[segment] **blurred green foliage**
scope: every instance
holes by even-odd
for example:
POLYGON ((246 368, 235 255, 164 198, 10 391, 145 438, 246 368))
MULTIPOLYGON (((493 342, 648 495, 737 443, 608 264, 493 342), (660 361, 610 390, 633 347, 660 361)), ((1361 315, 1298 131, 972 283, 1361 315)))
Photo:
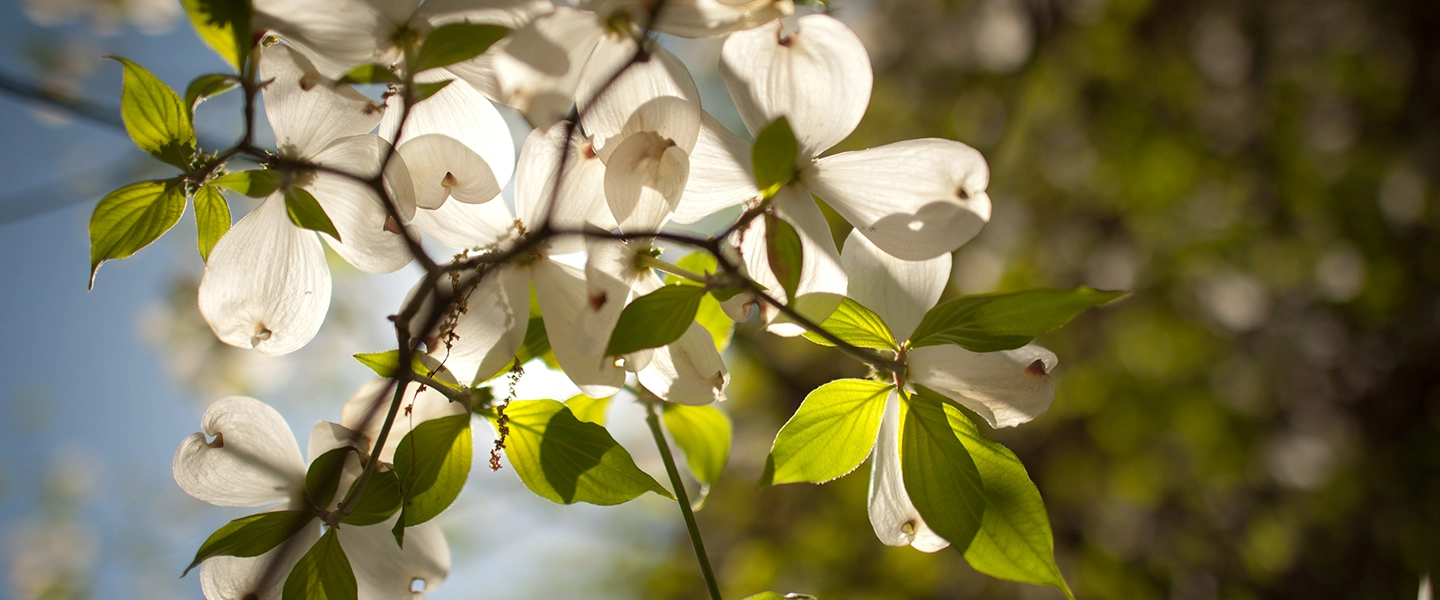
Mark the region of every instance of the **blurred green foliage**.
MULTIPOLYGON (((950 294, 1083 285, 1135 291, 1133 296, 1039 340, 1062 357, 1056 402, 1048 413, 1018 429, 990 432, 1022 457, 1050 507, 1060 566, 1081 598, 1413 598, 1422 573, 1440 573, 1440 223, 1435 191, 1440 155, 1440 6, 1432 0, 1313 0, 1158 2, 1143 0, 910 0, 837 4, 865 38, 875 60, 876 86, 867 119, 839 151, 923 136, 951 137, 978 147, 991 163, 994 219, 982 236, 957 252, 950 294)), ((951 549, 933 555, 881 545, 869 531, 864 472, 826 485, 753 489, 774 433, 814 385, 864 371, 802 340, 755 341, 742 334, 730 352, 737 452, 699 519, 727 595, 740 597, 765 589, 813 593, 825 598, 1059 598, 1054 590, 986 579, 951 549)), ((676 539, 674 560, 648 578, 647 598, 695 598, 704 595, 686 540, 676 539)))

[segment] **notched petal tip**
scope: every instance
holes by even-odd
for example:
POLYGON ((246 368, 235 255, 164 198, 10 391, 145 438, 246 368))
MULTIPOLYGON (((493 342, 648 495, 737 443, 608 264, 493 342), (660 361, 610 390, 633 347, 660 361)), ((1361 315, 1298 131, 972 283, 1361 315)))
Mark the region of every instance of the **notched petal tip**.
POLYGON ((1048 372, 1043 360, 1037 359, 1025 368, 1025 372, 1030 375, 1038 377, 1042 377, 1048 375, 1048 372))

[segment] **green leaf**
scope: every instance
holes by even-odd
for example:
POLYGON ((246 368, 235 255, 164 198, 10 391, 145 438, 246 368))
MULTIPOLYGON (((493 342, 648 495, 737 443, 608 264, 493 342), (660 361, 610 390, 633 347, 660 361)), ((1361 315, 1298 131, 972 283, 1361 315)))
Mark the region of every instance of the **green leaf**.
POLYGON ((285 189, 286 208, 291 221, 299 227, 327 234, 336 240, 341 241, 339 232, 320 204, 311 193, 297 186, 291 186, 285 189))
POLYGON ((199 103, 233 89, 238 86, 239 81, 234 75, 220 74, 208 74, 199 76, 192 81, 187 88, 185 96, 185 106, 190 110, 192 115, 199 103))
MULTIPOLYGON (((434 380, 450 389, 458 391, 462 389, 451 372, 435 358, 423 352, 411 352, 412 373, 434 380)), ((352 355, 357 361, 374 371, 378 376, 388 378, 395 378, 399 363, 399 350, 391 350, 386 352, 372 353, 359 353, 352 355)))
POLYGON ((416 55, 412 71, 418 73, 434 68, 446 66, 472 58, 486 51, 491 45, 504 37, 509 31, 501 26, 464 23, 454 23, 439 27, 426 35, 416 55))
POLYGON ((208 256, 220 238, 227 233, 232 224, 232 218, 228 203, 219 189, 211 185, 204 185, 196 193, 193 200, 197 230, 197 246, 203 261, 208 261, 208 256))
POLYGON ((799 482, 822 483, 847 475, 863 462, 874 446, 889 393, 896 387, 892 384, 858 379, 839 379, 821 386, 809 393, 797 411, 778 433, 771 451, 759 485, 769 485, 799 482))
POLYGON ((468 476, 473 456, 473 445, 469 413, 424 421, 402 439, 394 455, 393 463, 403 491, 404 501, 402 522, 408 527, 429 521, 449 507, 458 496, 468 476))
POLYGON ((121 114, 128 133, 138 147, 159 159, 187 171, 195 150, 196 138, 190 118, 190 111, 176 92, 142 67, 128 59, 110 56, 125 67, 121 98, 121 114))
MULTIPOLYGON (((400 509, 402 501, 402 491, 400 481, 395 471, 381 471, 373 474, 362 491, 353 508, 351 513, 340 521, 344 524, 359 526, 373 525, 383 522, 400 509)), ((357 479, 351 486, 352 490, 359 480, 357 479)))
POLYGON ((1019 459, 1005 447, 984 437, 960 409, 934 392, 921 387, 918 394, 907 398, 910 409, 902 439, 902 468, 907 489, 926 523, 964 552, 967 561, 979 571, 999 578, 1056 587, 1073 599, 1072 593, 1054 562, 1053 536, 1042 499, 1019 459), (929 437, 931 446, 945 448, 947 456, 958 456, 962 450, 970 462, 968 467, 957 458, 944 465, 929 465, 912 450, 912 432, 929 437), (978 529, 966 545, 940 529, 961 510, 983 513, 978 529), (979 480, 972 479, 968 471, 960 478, 953 478, 953 483, 979 487, 964 492, 936 490, 934 481, 946 479, 942 471, 946 467, 952 470, 975 468, 979 480), (924 492, 939 492, 928 496, 924 492))
MULTIPOLYGON (((847 343, 860 347, 884 350, 898 350, 898 345, 883 319, 869 309, 850 298, 844 298, 838 308, 821 323, 821 327, 847 343)), ((803 334, 806 339, 825 346, 834 346, 830 342, 813 332, 808 331, 803 334)))
POLYGON ((346 446, 327 451, 312 461, 307 470, 305 484, 307 497, 316 510, 330 510, 342 475, 345 462, 349 454, 356 450, 352 447, 346 446))
POLYGON ((356 600, 358 592, 356 580, 350 563, 338 539, 338 531, 332 528, 324 534, 296 564, 285 581, 283 588, 283 600, 356 600))
POLYGON ((718 480, 728 460, 732 442, 732 426, 728 416, 713 405, 693 406, 665 403, 662 414, 666 428, 685 455, 689 469, 700 483, 709 485, 718 480))
POLYGON ((400 79, 384 66, 373 63, 369 64, 363 64, 353 68, 340 79, 338 83, 377 84, 385 84, 400 83, 400 79))
POLYGON ((250 33, 250 25, 252 9, 250 0, 181 0, 183 5, 199 37, 225 60, 239 72, 243 66, 254 41, 250 33))
POLYGON ((283 176, 279 171, 269 170, 252 170, 230 173, 214 179, 210 181, 211 184, 226 188, 254 198, 262 198, 268 196, 281 186, 283 176))
POLYGON ((182 578, 203 561, 218 556, 252 557, 259 556, 271 550, 310 524, 316 516, 312 512, 303 510, 291 510, 260 513, 231 521, 209 536, 197 552, 193 561, 182 574, 182 578))
POLYGON ((985 509, 984 486, 976 466, 965 446, 956 438, 949 423, 943 403, 904 394, 900 415, 900 450, 902 474, 907 492, 927 525, 957 548, 965 548, 980 529, 985 509))
POLYGON ((1125 294, 1120 291, 1103 291, 1082 287, 1072 290, 1029 290, 1020 292, 966 296, 938 305, 926 314, 911 337, 911 348, 954 343, 974 352, 988 352, 1020 348, 1038 336, 1064 325, 1087 309, 1105 304, 1125 294))
POLYGON ((764 198, 771 198, 788 182, 794 177, 798 148, 796 139, 787 119, 782 116, 762 130, 756 137, 755 145, 752 151, 752 165, 758 189, 762 191, 764 198))
POLYGON ((113 191, 100 200, 92 214, 89 229, 91 244, 91 265, 90 288, 93 289, 95 276, 100 265, 106 260, 127 258, 156 240, 178 222, 184 211, 186 200, 179 179, 164 181, 147 181, 130 184, 113 191))
POLYGON ((644 349, 663 346, 679 339, 695 320, 701 299, 706 293, 704 287, 672 285, 662 287, 633 301, 625 307, 612 333, 607 349, 607 354, 613 356, 626 354, 644 349))
POLYGON ((566 406, 578 420, 604 426, 606 413, 610 398, 593 398, 581 394, 573 397, 565 402, 566 406))
MULTIPOLYGON (((701 299, 694 321, 703 326, 712 335, 717 351, 723 352, 727 348, 731 338, 734 323, 724 311, 712 292, 701 299)), ((694 252, 683 257, 675 265, 700 275, 713 275, 717 269, 716 259, 707 252, 694 252)), ((666 284, 699 286, 703 284, 671 274, 667 274, 666 284)))
POLYGON ((507 439, 506 453, 520 478, 533 493, 557 503, 568 504, 580 502, 609 506, 626 502, 647 492, 653 492, 672 499, 672 495, 648 474, 637 467, 628 451, 614 440, 603 426, 578 420, 565 405, 553 400, 512 401, 505 409, 510 433, 507 439))
POLYGON ((765 225, 768 265, 787 294, 787 303, 794 303, 801 275, 803 260, 803 248, 797 232, 789 223, 768 213, 765 217, 765 225))
POLYGON ((439 82, 421 83, 415 83, 413 93, 413 101, 418 102, 422 101, 432 96, 443 89, 455 80, 451 79, 447 79, 439 82))

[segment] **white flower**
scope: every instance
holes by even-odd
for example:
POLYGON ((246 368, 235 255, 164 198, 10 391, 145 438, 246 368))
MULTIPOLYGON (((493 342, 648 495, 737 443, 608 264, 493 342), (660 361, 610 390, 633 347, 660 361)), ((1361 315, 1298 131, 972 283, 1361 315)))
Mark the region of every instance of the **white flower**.
MULTIPOLYGON (((635 352, 622 357, 625 370, 636 373, 637 379, 644 388, 663 400, 679 404, 700 405, 726 400, 725 390, 729 382, 729 374, 709 332, 698 323, 692 322, 680 338, 664 346, 635 352)), ((639 257, 650 250, 649 240, 624 242, 604 239, 592 239, 587 243, 586 282, 592 296, 612 290, 627 290, 625 297, 620 300, 623 304, 662 287, 663 283, 653 270, 640 264, 639 257)), ((611 332, 605 332, 604 337, 608 340, 611 332)))
MULTIPOLYGON (((682 37, 696 38, 722 35, 741 30, 750 29, 793 14, 795 3, 791 0, 667 0, 653 28, 658 31, 682 37)), ((594 0, 586 4, 588 8, 604 14, 626 9, 635 19, 643 19, 654 4, 653 0, 594 0)))
MULTIPOLYGON (((786 117, 798 141, 797 166, 801 182, 886 252, 909 260, 922 260, 950 252, 974 237, 989 219, 988 168, 978 152, 958 142, 934 139, 916 140, 820 158, 820 154, 846 138, 857 126, 867 108, 873 81, 868 55, 858 37, 840 22, 823 14, 799 18, 797 31, 785 33, 780 22, 730 35, 722 49, 721 71, 747 128, 754 134, 781 117, 786 117)), ((830 252, 823 244, 817 251, 830 252)))
MULTIPOLYGON (((315 233, 293 225, 286 210, 285 188, 292 185, 310 191, 337 229, 340 239, 320 234, 335 251, 357 268, 374 273, 393 272, 412 260, 403 238, 386 225, 390 221, 382 200, 364 182, 318 169, 292 174, 289 181, 243 219, 215 245, 199 288, 199 309, 221 341, 273 355, 286 354, 306 345, 318 331, 330 304, 330 278, 323 251, 315 233)), ((282 45, 266 48, 260 60, 261 78, 270 81, 263 91, 266 114, 273 128, 280 159, 313 163, 365 178, 377 173, 387 148, 383 139, 369 133, 380 122, 382 108, 350 88, 326 81, 303 56, 282 45)), ((414 212, 413 190, 402 160, 393 156, 385 171, 387 188, 404 218, 414 212)))
MULTIPOLYGON (((174 458, 174 477, 181 488, 197 499, 224 506, 272 506, 270 510, 313 510, 305 494, 306 462, 301 459, 297 442, 283 418, 274 409, 255 399, 236 396, 216 401, 202 417, 202 431, 183 440, 174 458)), ((447 575, 451 563, 448 545, 434 522, 408 528, 403 549, 397 546, 390 532, 398 513, 385 522, 370 526, 339 526, 337 535, 353 569, 361 599, 386 600, 409 595, 413 580, 423 580, 427 592, 438 588, 447 575)), ((201 588, 208 600, 279 599, 284 582, 296 562, 320 536, 318 522, 307 526, 290 539, 265 554, 249 558, 219 556, 206 559, 200 569, 201 588)), ((368 445, 359 436, 342 426, 322 421, 312 431, 308 452, 310 461, 332 449, 350 445, 365 453, 368 445)), ((351 453, 338 489, 345 490, 359 471, 359 460, 351 453)))
MULTIPOLYGON (((986 419, 992 427, 1010 427, 1029 421, 1048 408, 1054 397, 1054 382, 1049 373, 1058 363, 1054 354, 1032 343, 1017 349, 979 354, 951 344, 906 349, 904 381, 910 394, 921 385, 962 404, 986 419)), ((852 231, 843 248, 842 261, 851 276, 847 296, 879 315, 903 348, 925 314, 936 304, 948 280, 952 261, 949 253, 918 262, 895 258, 864 236, 852 231)), ((888 398, 875 449, 869 495, 869 516, 878 538, 888 545, 908 545, 932 553, 949 545, 926 525, 905 490, 901 473, 899 445, 899 397, 894 393, 888 398)))
POLYGON ((267 30, 304 52, 325 74, 337 78, 355 66, 374 62, 388 67, 401 59, 403 33, 421 38, 432 30, 445 24, 463 22, 500 25, 509 28, 517 28, 554 8, 549 0, 427 0, 422 4, 420 0, 256 0, 254 27, 258 30, 267 30))

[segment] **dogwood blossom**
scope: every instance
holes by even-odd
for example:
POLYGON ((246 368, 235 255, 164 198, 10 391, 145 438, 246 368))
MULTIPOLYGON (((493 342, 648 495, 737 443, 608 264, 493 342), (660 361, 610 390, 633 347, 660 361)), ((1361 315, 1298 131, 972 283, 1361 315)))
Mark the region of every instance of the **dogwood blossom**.
MULTIPOLYGON (((278 411, 253 398, 234 396, 213 403, 202 418, 202 431, 183 440, 174 458, 174 476, 180 487, 195 498, 223 506, 271 506, 270 510, 315 510, 306 496, 306 465, 329 450, 351 445, 364 455, 369 446, 361 436, 337 424, 319 421, 311 433, 307 461, 302 459, 295 438, 278 411)), ((450 548, 434 522, 408 528, 403 549, 397 546, 390 532, 398 513, 385 522, 368 526, 339 526, 336 532, 354 571, 360 599, 378 600, 409 596, 413 581, 423 580, 425 591, 438 590, 450 568, 450 548)), ((203 561, 200 572, 202 590, 208 600, 279 599, 286 575, 320 535, 319 521, 314 521, 270 551, 255 557, 216 556, 203 561)), ((338 489, 347 489, 360 469, 356 454, 350 455, 338 489)))
MULTIPOLYGON (((283 183, 215 245, 199 288, 199 309, 218 337, 226 343, 275 355, 290 353, 308 343, 318 331, 330 304, 330 275, 317 234, 297 227, 288 216, 286 192, 292 186, 307 190, 321 206, 341 237, 319 234, 339 254, 357 268, 378 274, 395 271, 412 261, 404 240, 391 225, 383 200, 363 182, 325 169, 333 169, 365 179, 379 172, 387 150, 386 141, 370 133, 380 121, 383 108, 347 86, 339 86, 327 80, 300 54, 280 44, 266 49, 260 57, 260 75, 271 82, 262 90, 267 116, 274 131, 280 159, 297 164, 314 164, 324 168, 287 170, 283 183)), ((392 157, 385 170, 387 188, 404 218, 414 213, 413 188, 402 160, 392 157)))

